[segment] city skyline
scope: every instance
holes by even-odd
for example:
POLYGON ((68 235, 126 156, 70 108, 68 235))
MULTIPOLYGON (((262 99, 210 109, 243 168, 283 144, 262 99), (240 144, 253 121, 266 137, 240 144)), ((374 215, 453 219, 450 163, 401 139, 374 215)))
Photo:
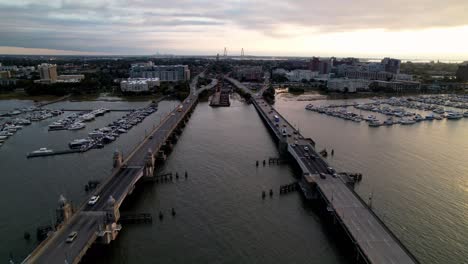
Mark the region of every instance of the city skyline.
POLYGON ((76 3, 69 1, 53 1, 39 2, 30 0, 16 1, 0 1, 0 54, 77 55, 149 55, 157 53, 181 55, 212 55, 223 52, 223 47, 228 47, 228 55, 239 55, 243 47, 246 55, 267 56, 331 56, 344 57, 351 56, 365 58, 398 57, 408 59, 434 59, 463 61, 468 59, 468 23, 464 18, 463 12, 468 6, 467 1, 453 0, 444 2, 419 0, 408 2, 399 0, 386 3, 362 0, 349 5, 346 1, 338 0, 323 2, 297 1, 293 3, 258 1, 254 4, 247 1, 221 1, 214 3, 205 0, 197 1, 178 0, 161 3, 146 1, 83 1, 76 3))

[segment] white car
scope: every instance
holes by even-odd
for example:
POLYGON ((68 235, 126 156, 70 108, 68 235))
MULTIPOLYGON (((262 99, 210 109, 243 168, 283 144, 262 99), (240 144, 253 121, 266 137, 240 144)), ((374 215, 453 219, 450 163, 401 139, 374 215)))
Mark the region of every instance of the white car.
POLYGON ((68 236, 66 240, 66 243, 72 243, 76 238, 78 233, 76 232, 78 231, 75 231, 71 232, 68 236))
POLYGON ((304 150, 307 151, 310 149, 306 146, 304 146, 304 150))
POLYGON ((88 202, 88 205, 92 205, 96 204, 100 197, 99 195, 95 195, 97 196, 92 196, 88 202))

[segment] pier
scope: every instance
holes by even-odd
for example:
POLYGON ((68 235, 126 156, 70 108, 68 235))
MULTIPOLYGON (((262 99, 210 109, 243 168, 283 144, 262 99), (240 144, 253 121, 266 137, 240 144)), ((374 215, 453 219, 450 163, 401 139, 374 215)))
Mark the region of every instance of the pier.
POLYGON ((352 243, 356 253, 356 262, 380 264, 385 263, 420 263, 413 255, 352 188, 340 176, 335 174, 330 170, 330 166, 315 149, 315 143, 310 139, 305 138, 278 112, 261 97, 261 91, 256 95, 236 80, 231 78, 225 78, 239 88, 252 94, 252 103, 278 145, 280 152, 283 156, 288 156, 295 160, 303 173, 299 185, 306 198, 319 200, 326 204, 327 212, 338 226, 342 228, 343 232, 352 243))
MULTIPOLYGON (((101 197, 91 206, 86 200, 76 211, 64 197, 60 197, 57 211, 57 224, 54 230, 22 263, 46 263, 50 264, 79 263, 86 252, 94 243, 108 244, 117 238, 122 227, 120 223, 121 218, 119 209, 125 198, 133 192, 140 179, 150 179, 155 176, 156 161, 165 159, 166 155, 170 152, 186 124, 198 102, 198 94, 196 90, 196 76, 191 84, 191 93, 180 105, 166 116, 125 159, 119 151, 115 153, 113 159, 113 173, 95 189, 90 195, 97 195, 101 197), (67 244, 66 239, 72 231, 78 233, 73 242, 67 244)), ((148 220, 148 216, 134 216, 130 221, 148 220)))

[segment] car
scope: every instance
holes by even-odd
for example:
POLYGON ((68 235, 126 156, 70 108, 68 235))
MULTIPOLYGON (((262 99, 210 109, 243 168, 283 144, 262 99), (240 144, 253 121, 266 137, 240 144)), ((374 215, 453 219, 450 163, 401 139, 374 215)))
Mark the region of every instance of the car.
POLYGON ((309 150, 308 146, 304 146, 304 150, 306 151, 310 151, 309 150))
POLYGON ((335 178, 337 178, 338 174, 337 176, 337 173, 333 173, 332 176, 335 178))
POLYGON ((336 171, 331 167, 327 167, 328 172, 331 174, 335 173, 336 171))
POLYGON ((283 124, 283 127, 287 127, 287 125, 285 124, 283 124))
POLYGON ((279 127, 279 125, 277 124, 274 125, 277 127, 279 127))
POLYGON ((92 196, 88 202, 88 205, 95 205, 99 199, 101 197, 98 195, 94 195, 96 196, 92 196))
POLYGON ((325 173, 321 173, 319 174, 321 179, 326 179, 326 174, 325 173))
POLYGON ((310 154, 306 153, 305 152, 304 157, 308 158, 310 156, 308 155, 310 154))
POLYGON ((292 132, 295 134, 299 133, 295 130, 292 132))
POLYGON ((152 134, 150 137, 149 135, 149 139, 153 139, 153 138, 152 134))
POLYGON ((66 242, 67 243, 71 243, 76 239, 78 232, 76 231, 71 232, 67 237, 66 242))

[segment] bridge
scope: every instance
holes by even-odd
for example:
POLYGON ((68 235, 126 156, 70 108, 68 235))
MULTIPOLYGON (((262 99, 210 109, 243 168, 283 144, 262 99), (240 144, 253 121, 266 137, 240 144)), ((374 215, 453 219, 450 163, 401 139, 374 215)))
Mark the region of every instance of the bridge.
POLYGON ((332 217, 334 222, 339 224, 355 247, 357 260, 366 263, 400 263, 420 263, 413 255, 378 217, 343 178, 339 176, 333 176, 329 169, 330 165, 316 152, 314 141, 305 138, 278 112, 270 105, 262 99, 261 95, 266 86, 258 94, 253 94, 250 90, 234 79, 224 76, 227 80, 241 89, 252 94, 252 103, 280 148, 280 152, 289 154, 297 162, 303 173, 303 181, 316 197, 322 200, 326 205, 327 211, 332 217))
POLYGON ((125 198, 133 192, 138 181, 143 178, 151 179, 154 177, 156 160, 166 160, 166 152, 170 151, 198 102, 198 91, 196 91, 197 75, 190 84, 191 91, 189 96, 176 108, 165 117, 124 160, 121 153, 117 152, 113 156, 114 166, 113 173, 91 194, 100 196, 99 200, 93 205, 88 205, 87 200, 74 212, 71 205, 65 198, 61 197, 57 211, 57 229, 44 240, 22 263, 46 263, 50 264, 59 263, 78 263, 93 243, 102 243, 107 244, 116 239, 119 232, 122 228, 119 223, 120 215, 119 209, 125 198), (68 235, 73 232, 77 232, 76 239, 71 243, 66 242, 68 235))

